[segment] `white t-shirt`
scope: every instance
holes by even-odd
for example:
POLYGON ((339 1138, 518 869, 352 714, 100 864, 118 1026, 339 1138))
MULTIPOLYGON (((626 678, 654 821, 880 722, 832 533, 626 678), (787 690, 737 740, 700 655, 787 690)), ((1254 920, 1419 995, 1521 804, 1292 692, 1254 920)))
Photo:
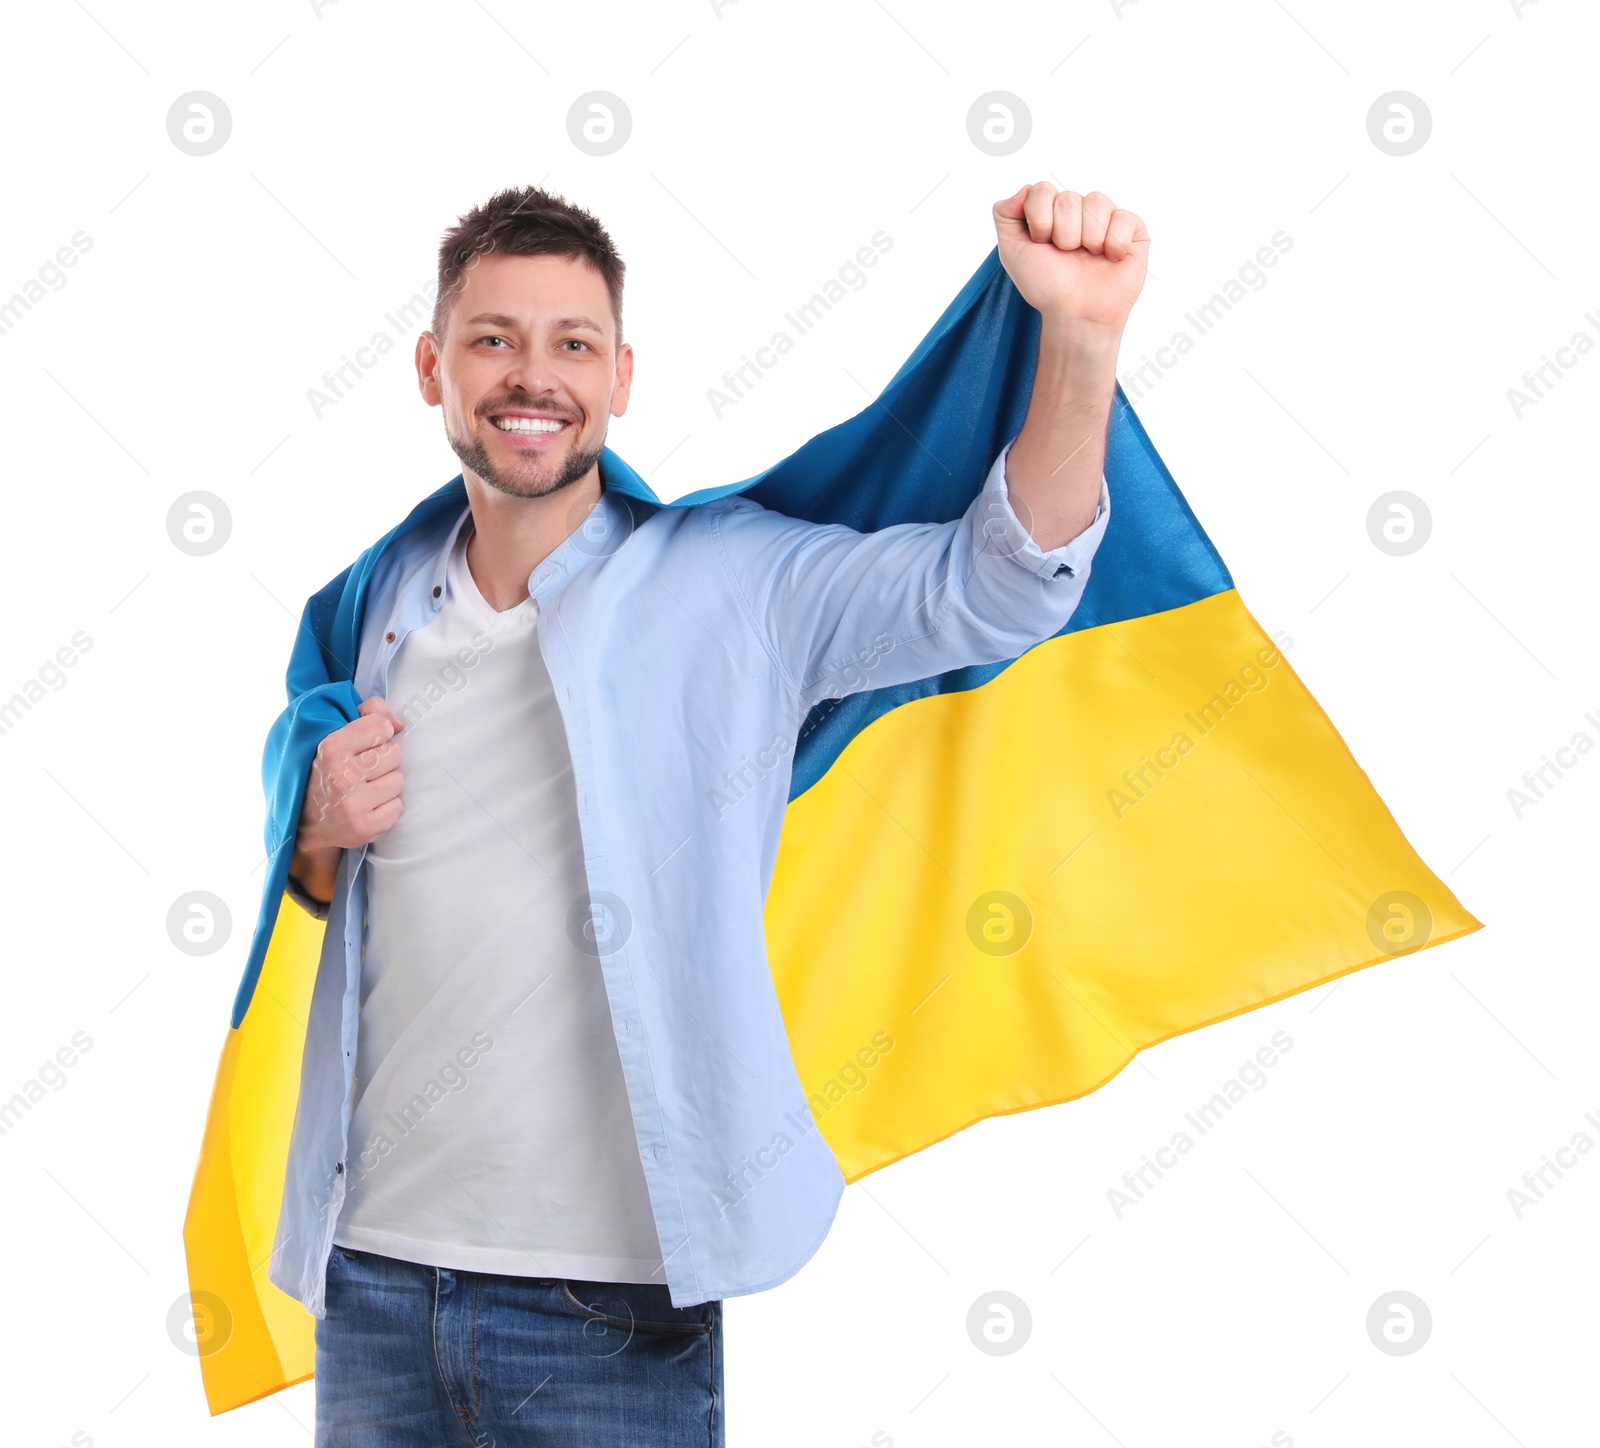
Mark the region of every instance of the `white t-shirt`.
POLYGON ((436 1266, 528 1276, 659 1283, 666 1280, 598 958, 569 933, 573 909, 588 909, 574 781, 563 721, 538 643, 535 599, 498 614, 481 595, 465 562, 468 520, 449 560, 445 595, 435 618, 406 638, 390 669, 388 703, 408 721, 401 735, 404 810, 397 824, 368 848, 368 934, 362 972, 354 1111, 347 1159, 348 1187, 334 1239, 339 1244, 436 1266))

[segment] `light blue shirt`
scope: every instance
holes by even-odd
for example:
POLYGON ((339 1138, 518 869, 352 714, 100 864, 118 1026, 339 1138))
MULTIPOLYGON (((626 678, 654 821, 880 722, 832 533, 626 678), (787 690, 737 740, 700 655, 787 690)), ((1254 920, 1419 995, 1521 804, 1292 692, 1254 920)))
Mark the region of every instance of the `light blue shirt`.
MULTIPOLYGON (((868 533, 784 517, 739 494, 691 507, 655 507, 604 489, 595 510, 528 578, 539 607, 539 638, 570 744, 592 928, 672 1303, 680 1307, 777 1286, 811 1258, 830 1229, 845 1180, 811 1113, 793 1061, 765 949, 764 910, 788 798, 795 741, 810 708, 828 699, 1014 658, 1063 629, 1081 598, 1111 507, 1104 479, 1095 521, 1067 545, 1041 551, 1011 508, 1005 476, 1006 445, 964 516, 947 524, 901 524, 868 533)), ((312 999, 299 1098, 269 1279, 321 1318, 325 1267, 345 1193, 366 908, 365 849, 344 851, 312 999)), ((430 622, 441 603, 450 546, 469 515, 467 509, 397 539, 373 577, 354 681, 360 696, 387 695, 389 665, 408 634, 430 622)))

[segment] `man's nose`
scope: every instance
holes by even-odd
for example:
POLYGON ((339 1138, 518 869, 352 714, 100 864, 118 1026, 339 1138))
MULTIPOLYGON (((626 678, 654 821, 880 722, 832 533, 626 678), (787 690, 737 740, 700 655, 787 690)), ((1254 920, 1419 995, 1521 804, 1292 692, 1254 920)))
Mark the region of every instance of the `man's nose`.
POLYGON ((532 398, 548 400, 559 389, 559 380, 554 369, 542 353, 530 350, 520 353, 509 360, 500 380, 504 390, 513 393, 522 393, 532 398))

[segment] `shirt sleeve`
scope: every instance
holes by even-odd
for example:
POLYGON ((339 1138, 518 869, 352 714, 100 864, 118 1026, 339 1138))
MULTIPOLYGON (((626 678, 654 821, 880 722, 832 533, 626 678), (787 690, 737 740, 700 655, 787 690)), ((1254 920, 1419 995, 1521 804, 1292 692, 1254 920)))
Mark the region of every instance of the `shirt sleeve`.
POLYGON ((985 531, 999 550, 1010 554, 1042 577, 1074 576, 1080 569, 1086 573, 1109 519, 1110 499, 1108 483, 1103 474, 1095 518, 1076 537, 1050 550, 1042 550, 1015 513, 1011 502, 1005 464, 1012 444, 1008 442, 991 470, 979 499, 984 505, 985 531))
POLYGON ((1053 549, 1040 549, 1012 508, 1006 476, 1007 443, 963 516, 952 522, 898 524, 866 534, 842 525, 810 523, 775 513, 742 496, 725 501, 712 521, 718 548, 752 626, 805 708, 831 697, 927 678, 953 669, 1013 659, 1066 626, 1087 587, 1091 562, 1110 519, 1110 495, 1104 477, 1095 518, 1077 537, 1053 549))
POLYGON ((328 919, 331 902, 321 902, 307 892, 291 872, 286 878, 286 891, 292 899, 315 918, 324 921, 328 919))

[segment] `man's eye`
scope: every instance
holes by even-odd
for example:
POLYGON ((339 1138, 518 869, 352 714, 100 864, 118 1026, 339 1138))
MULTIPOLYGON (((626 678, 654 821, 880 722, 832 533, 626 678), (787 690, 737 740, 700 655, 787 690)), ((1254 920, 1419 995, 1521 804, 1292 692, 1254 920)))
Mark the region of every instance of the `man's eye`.
POLYGON ((503 342, 507 339, 499 336, 487 336, 479 339, 480 344, 494 342, 503 342))
POLYGON ((588 348, 589 344, 585 341, 581 339, 567 339, 563 345, 570 343, 581 347, 588 348))

